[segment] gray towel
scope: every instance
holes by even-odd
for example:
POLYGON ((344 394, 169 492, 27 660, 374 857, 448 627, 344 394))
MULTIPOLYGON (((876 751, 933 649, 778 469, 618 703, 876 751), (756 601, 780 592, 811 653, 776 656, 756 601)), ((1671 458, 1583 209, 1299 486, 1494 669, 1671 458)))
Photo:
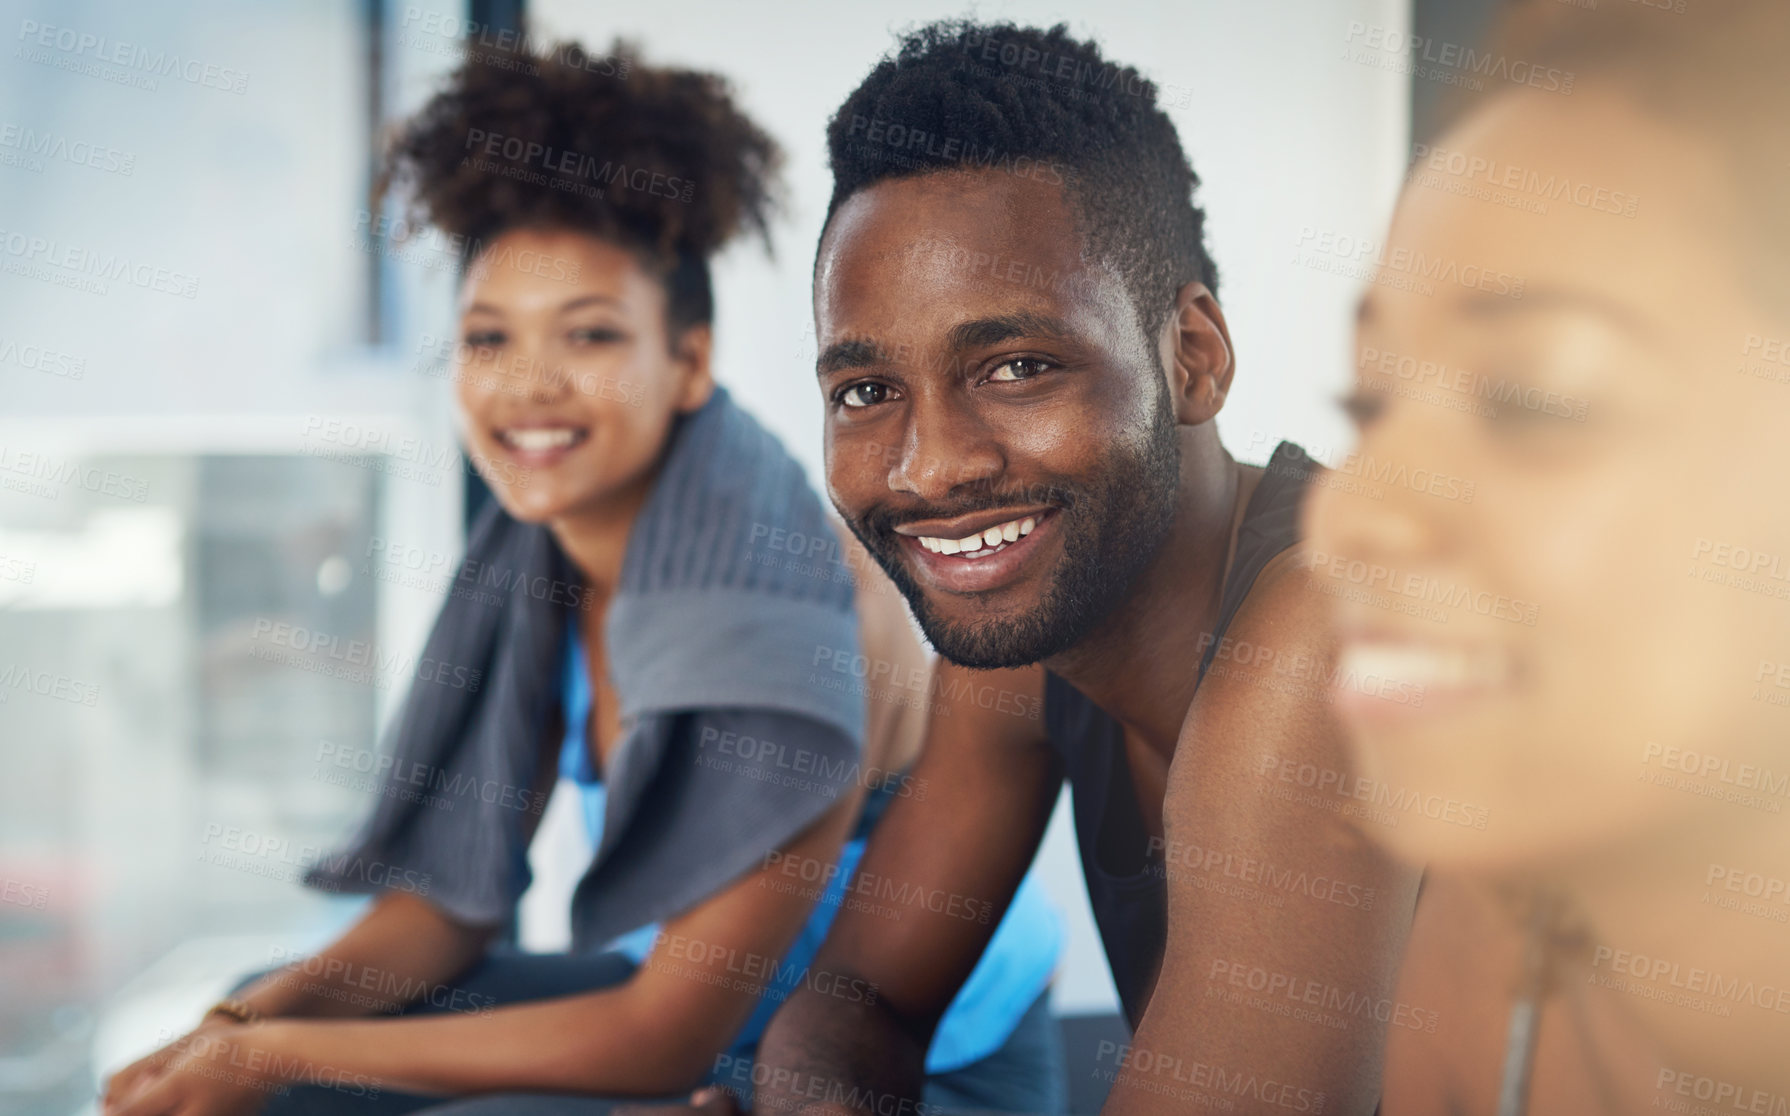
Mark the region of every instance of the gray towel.
MULTIPOLYGON (((820 570, 793 553, 789 539, 833 539, 821 501, 779 442, 718 388, 705 407, 677 422, 661 473, 634 527, 603 629, 625 734, 605 772, 607 803, 602 840, 573 900, 574 950, 597 949, 617 935, 684 910, 734 880, 821 815, 856 771, 865 722, 863 698, 851 688, 824 685, 814 664, 859 649, 852 586, 837 563, 820 570), (716 727, 753 733, 781 747, 733 751, 724 763, 698 762, 716 727), (794 752, 806 753, 803 778, 792 781, 778 765, 794 752)), ((493 507, 474 525, 457 579, 424 649, 424 664, 388 737, 391 759, 372 815, 346 850, 323 859, 306 874, 307 885, 333 891, 413 890, 459 921, 480 925, 506 924, 528 883, 527 840, 543 802, 542 743, 561 700, 559 684, 569 616, 586 602, 576 573, 545 527, 521 524, 493 507)))

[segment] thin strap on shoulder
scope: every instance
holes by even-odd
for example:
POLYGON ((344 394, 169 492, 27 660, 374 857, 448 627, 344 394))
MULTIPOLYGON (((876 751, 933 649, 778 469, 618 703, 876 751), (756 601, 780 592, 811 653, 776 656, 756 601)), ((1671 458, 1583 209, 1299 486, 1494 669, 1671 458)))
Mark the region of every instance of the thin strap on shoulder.
POLYGON ((1238 529, 1235 556, 1221 594, 1220 609, 1213 636, 1204 653, 1198 670, 1201 681, 1215 658, 1225 633, 1265 565, 1298 541, 1300 505, 1307 483, 1320 466, 1295 443, 1284 441, 1278 445, 1250 499, 1238 529))

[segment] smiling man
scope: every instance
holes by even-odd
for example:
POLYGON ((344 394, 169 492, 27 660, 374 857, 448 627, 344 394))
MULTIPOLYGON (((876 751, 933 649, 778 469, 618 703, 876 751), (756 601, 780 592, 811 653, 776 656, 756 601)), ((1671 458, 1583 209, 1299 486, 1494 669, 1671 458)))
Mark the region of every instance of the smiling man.
MULTIPOLYGON (((1262 468, 1237 463, 1214 426, 1237 369, 1193 192, 1198 182, 1150 82, 1065 32, 946 22, 912 32, 839 107, 828 132, 835 187, 817 258, 815 300, 830 495, 844 519, 901 590, 940 657, 928 743, 914 775, 930 794, 893 804, 861 867, 915 895, 967 896, 1003 907, 1032 860, 1064 778, 1070 782, 1087 889, 1135 1043, 1105 1054, 1095 1073, 1114 1084, 1108 1111, 1218 1107, 1234 1111, 1370 1112, 1387 1026, 1425 1024, 1427 1006, 1392 1002, 1393 977, 1414 900, 1416 876, 1375 852, 1349 821, 1361 795, 1327 708, 1338 673, 1296 540, 1297 506, 1316 465, 1288 443, 1262 468)), ((799 990, 772 1023, 754 1076, 759 1111, 890 1110, 919 1093, 927 1037, 987 939, 989 927, 914 904, 898 911, 842 909, 816 967, 875 985, 873 1004, 799 990)))

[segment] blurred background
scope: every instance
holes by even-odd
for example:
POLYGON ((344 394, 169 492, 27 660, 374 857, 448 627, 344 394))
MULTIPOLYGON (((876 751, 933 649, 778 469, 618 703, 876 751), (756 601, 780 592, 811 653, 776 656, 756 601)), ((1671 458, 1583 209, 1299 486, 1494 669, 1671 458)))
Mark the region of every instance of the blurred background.
MULTIPOLYGON (((1258 464, 1286 437, 1334 462, 1347 437, 1333 398, 1349 376, 1348 333, 1361 277, 1305 250, 1320 237, 1376 240, 1437 99, 1470 77, 1414 65, 1410 41, 1473 42, 1492 0, 1108 0, 1098 5, 897 0, 604 4, 581 0, 188 0, 0 0, 0 370, 0 1114, 90 1112, 99 1076, 186 1026, 239 974, 318 944, 352 916, 357 902, 301 891, 297 876, 371 807, 369 765, 440 599, 425 571, 451 563, 462 542, 470 484, 459 454, 445 363, 456 253, 443 239, 393 239, 395 213, 369 208, 368 191, 382 130, 421 103, 467 47, 529 25, 533 38, 634 39, 649 58, 728 74, 745 109, 786 146, 791 190, 774 257, 743 247, 717 261, 718 375, 821 478, 820 399, 813 386, 809 270, 829 187, 822 139, 827 116, 905 26, 951 15, 1070 25, 1156 80, 1197 171, 1239 361, 1238 383, 1219 423, 1233 454, 1258 464)), ((1046 878, 1071 930, 1053 1001, 1063 1016, 1110 1016, 1117 1004, 1087 908, 1063 803, 1042 852, 1046 878)), ((566 942, 565 899, 587 853, 577 819, 557 801, 534 853, 538 881, 522 906, 522 943, 549 949, 566 942)))

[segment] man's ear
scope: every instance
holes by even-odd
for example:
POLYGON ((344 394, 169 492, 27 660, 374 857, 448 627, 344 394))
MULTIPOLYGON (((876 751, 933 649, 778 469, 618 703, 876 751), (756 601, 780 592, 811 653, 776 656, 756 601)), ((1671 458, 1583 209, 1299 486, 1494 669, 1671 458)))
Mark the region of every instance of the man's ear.
POLYGON ((679 374, 679 388, 674 406, 677 413, 691 413, 701 408, 711 398, 715 386, 711 365, 713 327, 708 323, 698 323, 684 329, 678 337, 673 350, 673 362, 679 374))
POLYGON ((1229 390, 1234 372, 1233 352, 1227 324, 1222 311, 1211 291, 1201 282, 1191 282, 1179 288, 1173 312, 1165 324, 1159 342, 1159 354, 1166 373, 1177 424, 1198 425, 1211 421, 1221 410, 1229 390))

